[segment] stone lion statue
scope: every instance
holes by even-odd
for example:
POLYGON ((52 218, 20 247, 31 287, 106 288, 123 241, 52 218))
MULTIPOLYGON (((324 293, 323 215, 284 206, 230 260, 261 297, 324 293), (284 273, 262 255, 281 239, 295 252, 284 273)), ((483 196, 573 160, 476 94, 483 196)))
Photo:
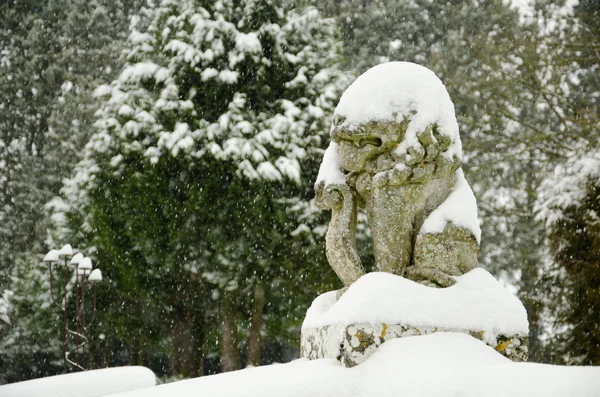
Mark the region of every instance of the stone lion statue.
POLYGON ((322 209, 332 209, 332 216, 326 238, 326 249, 328 261, 346 287, 365 273, 356 248, 357 207, 365 208, 371 232, 376 269, 395 274, 430 286, 445 287, 455 284, 454 276, 459 276, 476 267, 480 235, 475 198, 461 170, 461 145, 453 105, 443 84, 430 70, 415 64, 404 62, 391 62, 374 67, 359 77, 343 94, 335 111, 331 131, 331 143, 326 151, 315 186, 317 204, 322 209))

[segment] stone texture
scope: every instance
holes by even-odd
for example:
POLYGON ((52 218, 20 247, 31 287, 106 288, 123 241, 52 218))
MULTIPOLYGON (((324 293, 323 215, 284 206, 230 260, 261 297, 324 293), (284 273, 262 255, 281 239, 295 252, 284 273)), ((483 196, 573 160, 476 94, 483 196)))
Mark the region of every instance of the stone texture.
MULTIPOLYGON (((360 117, 358 122, 348 123, 342 115, 336 113, 331 132, 334 164, 324 160, 321 170, 336 170, 336 179, 319 179, 315 185, 316 201, 320 209, 333 211, 326 237, 326 250, 328 261, 346 288, 337 292, 336 300, 354 283, 365 274, 356 246, 357 208, 364 208, 369 220, 376 270, 397 275, 427 286, 442 288, 454 285, 458 277, 476 268, 479 241, 475 202, 464 204, 462 200, 448 212, 444 204, 456 186, 470 190, 460 170, 460 139, 457 132, 448 134, 445 129, 440 130, 441 113, 425 118, 423 123, 411 125, 411 119, 434 112, 442 112, 456 123, 449 98, 450 110, 426 106, 427 110, 421 115, 416 108, 400 110, 395 98, 383 96, 385 104, 377 102, 378 107, 390 108, 393 117, 385 121, 371 117, 360 117), (438 208, 444 222, 436 223, 439 218, 429 216, 438 208), (422 228, 428 217, 430 221, 440 227, 422 228), (465 208, 472 210, 472 219, 465 221, 465 208), (449 212, 458 216, 453 223, 445 215, 449 212)), ((301 343, 301 356, 311 359, 330 358, 339 360, 347 367, 358 365, 369 357, 381 344, 390 339, 429 334, 440 331, 464 333, 476 337, 514 361, 524 361, 527 357, 527 335, 492 334, 475 329, 452 329, 404 324, 366 324, 363 317, 354 324, 336 324, 302 328, 301 343)), ((481 312, 483 320, 473 324, 446 322, 455 326, 482 327, 489 311, 487 305, 481 312)), ((393 93, 403 98, 405 89, 415 89, 411 84, 402 83, 400 90, 393 93)), ((352 108, 362 109, 363 95, 352 99, 352 108)), ((396 306, 382 306, 387 311, 393 311, 396 306)), ((444 99, 448 95, 439 81, 444 99)), ((368 312, 372 307, 361 307, 361 312, 368 312)), ((437 317, 443 317, 450 311, 444 311, 437 317)), ((356 111, 345 115, 351 119, 356 111)), ((525 332, 522 327, 512 332, 525 332)), ((407 98, 416 98, 411 91, 407 98)), ((413 321, 402 317, 403 322, 413 321)), ((387 317, 378 317, 379 322, 387 317)), ((335 321, 349 321, 345 318, 335 321)))
POLYGON ((331 139, 338 144, 339 166, 346 176, 346 182, 326 185, 323 181, 315 186, 317 203, 321 209, 332 209, 332 217, 326 237, 326 249, 328 261, 346 287, 365 273, 355 245, 357 207, 365 207, 371 231, 376 269, 403 276, 430 286, 445 287, 453 284, 452 276, 461 275, 477 266, 478 243, 469 229, 451 224, 448 230, 430 237, 417 237, 426 218, 447 199, 456 181, 456 172, 460 165, 460 158, 450 156, 448 151, 452 143, 450 139, 438 133, 436 124, 431 125, 417 135, 419 144, 409 147, 407 155, 398 155, 396 149, 402 143, 409 120, 405 119, 402 123, 386 122, 371 122, 351 131, 345 130, 334 123, 331 139))
POLYGON ((326 254, 330 265, 334 270, 344 285, 349 286, 365 273, 356 248, 357 203, 354 192, 346 185, 342 184, 338 185, 329 185, 321 191, 317 198, 317 203, 322 208, 330 208, 332 211, 332 216, 326 236, 326 254))
POLYGON ((527 343, 528 339, 527 335, 516 335, 492 334, 481 331, 453 329, 433 327, 419 327, 396 324, 381 324, 377 325, 365 324, 339 325, 339 324, 302 330, 301 343, 301 356, 310 359, 328 358, 338 360, 347 367, 353 367, 365 361, 383 343, 389 340, 397 338, 427 335, 436 332, 458 332, 467 334, 483 341, 500 353, 510 359, 517 362, 526 361, 528 353, 527 343))

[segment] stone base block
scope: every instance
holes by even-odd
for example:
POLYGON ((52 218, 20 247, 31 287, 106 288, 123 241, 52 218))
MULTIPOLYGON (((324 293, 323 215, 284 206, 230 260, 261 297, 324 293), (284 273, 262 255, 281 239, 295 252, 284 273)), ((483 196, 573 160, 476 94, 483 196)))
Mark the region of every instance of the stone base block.
POLYGON ((353 367, 363 362, 384 342, 391 339, 413 336, 426 335, 436 332, 458 332, 467 334, 483 341, 500 353, 513 361, 526 361, 528 353, 528 337, 524 335, 494 335, 481 331, 466 330, 431 327, 419 327, 396 324, 383 324, 376 325, 370 324, 333 325, 311 328, 303 328, 301 338, 301 356, 310 359, 330 358, 338 360, 347 367, 353 367))

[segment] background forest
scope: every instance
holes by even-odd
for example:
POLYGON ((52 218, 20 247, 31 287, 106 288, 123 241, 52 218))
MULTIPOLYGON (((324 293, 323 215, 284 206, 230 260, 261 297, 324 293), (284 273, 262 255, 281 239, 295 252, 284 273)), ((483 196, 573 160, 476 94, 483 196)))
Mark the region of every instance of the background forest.
MULTIPOLYGON (((0 384, 62 373, 60 313, 51 307, 47 267, 40 262, 46 252, 67 243, 91 256, 105 276, 98 289, 98 317, 91 330, 90 361, 93 367, 139 364, 147 366, 165 380, 204 375, 255 365, 287 361, 297 357, 300 325, 309 304, 318 293, 341 287, 324 256, 324 236, 329 214, 316 210, 312 187, 328 136, 330 117, 343 90, 368 67, 390 60, 412 61, 431 68, 446 85, 456 108, 465 155, 463 167, 477 197, 483 234, 479 262, 519 295, 527 308, 530 324, 530 361, 600 366, 600 101, 600 1, 571 2, 540 0, 516 7, 502 0, 330 0, 293 2, 285 0, 7 0, 0 4, 0 384)), ((369 266, 368 230, 363 222, 359 236, 369 266)))

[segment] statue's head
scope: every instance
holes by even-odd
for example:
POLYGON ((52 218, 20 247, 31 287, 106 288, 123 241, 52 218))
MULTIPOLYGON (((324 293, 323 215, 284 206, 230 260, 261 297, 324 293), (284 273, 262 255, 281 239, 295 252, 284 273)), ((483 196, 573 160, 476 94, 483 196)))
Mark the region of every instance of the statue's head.
POLYGON ((331 139, 338 144, 339 165, 345 172, 361 172, 368 168, 368 164, 382 157, 394 162, 411 163, 424 161, 427 155, 432 163, 441 152, 448 161, 460 161, 461 145, 453 105, 443 83, 427 68, 409 62, 391 62, 376 66, 363 74, 344 92, 335 111, 331 132, 331 139))

